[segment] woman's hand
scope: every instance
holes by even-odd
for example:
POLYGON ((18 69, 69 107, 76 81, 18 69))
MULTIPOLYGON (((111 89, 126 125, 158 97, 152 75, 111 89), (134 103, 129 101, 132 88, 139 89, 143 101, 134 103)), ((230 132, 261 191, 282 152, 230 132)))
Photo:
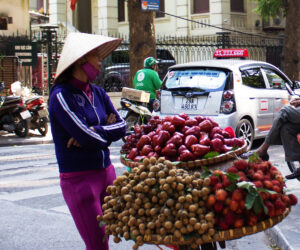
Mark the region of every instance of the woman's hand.
POLYGON ((68 140, 67 147, 68 148, 72 147, 70 146, 81 147, 81 145, 72 137, 68 140))
POLYGON ((300 106, 300 98, 298 98, 293 100, 289 103, 293 106, 296 107, 300 106))
POLYGON ((109 115, 106 122, 107 125, 112 124, 116 122, 116 117, 114 113, 113 113, 109 114, 109 115))

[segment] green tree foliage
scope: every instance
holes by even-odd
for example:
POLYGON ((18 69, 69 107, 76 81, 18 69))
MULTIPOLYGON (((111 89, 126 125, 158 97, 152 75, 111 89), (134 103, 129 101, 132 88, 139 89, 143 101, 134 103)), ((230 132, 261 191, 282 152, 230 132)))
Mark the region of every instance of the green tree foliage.
POLYGON ((256 2, 257 2, 257 8, 254 10, 259 13, 263 16, 263 17, 267 19, 270 17, 275 17, 278 13, 279 10, 282 10, 284 14, 285 15, 286 15, 287 5, 287 0, 252 0, 256 2))

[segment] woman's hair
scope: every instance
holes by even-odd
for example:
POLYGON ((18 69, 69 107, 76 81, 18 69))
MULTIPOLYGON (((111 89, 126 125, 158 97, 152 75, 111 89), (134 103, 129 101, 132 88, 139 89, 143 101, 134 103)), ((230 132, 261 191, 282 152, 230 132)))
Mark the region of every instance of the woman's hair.
POLYGON ((53 85, 61 83, 64 83, 71 79, 73 70, 73 65, 71 65, 71 66, 66 69, 66 70, 62 72, 58 78, 53 82, 53 85))

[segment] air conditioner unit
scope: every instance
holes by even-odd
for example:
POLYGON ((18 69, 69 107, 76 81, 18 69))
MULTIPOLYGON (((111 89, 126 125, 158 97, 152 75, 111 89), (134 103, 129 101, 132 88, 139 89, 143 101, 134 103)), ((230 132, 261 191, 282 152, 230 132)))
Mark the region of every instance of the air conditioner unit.
POLYGON ((286 20, 281 13, 275 17, 271 17, 267 20, 263 19, 263 29, 266 30, 284 30, 286 22, 286 20))

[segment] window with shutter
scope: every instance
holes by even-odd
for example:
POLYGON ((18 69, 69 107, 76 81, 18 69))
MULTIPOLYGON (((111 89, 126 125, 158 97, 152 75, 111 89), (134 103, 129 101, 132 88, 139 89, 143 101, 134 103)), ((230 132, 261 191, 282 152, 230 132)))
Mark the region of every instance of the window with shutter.
POLYGON ((231 7, 231 12, 244 12, 244 0, 232 0, 230 1, 231 7))
POLYGON ((122 22, 125 21, 125 0, 118 0, 118 22, 122 22))
POLYGON ((209 11, 209 0, 193 0, 193 14, 204 13, 210 12, 209 11))
MULTIPOLYGON (((164 0, 160 0, 160 6, 159 10, 163 12, 165 12, 165 1, 164 0)), ((160 18, 165 17, 165 14, 160 12, 155 12, 155 16, 156 18, 160 18)))

